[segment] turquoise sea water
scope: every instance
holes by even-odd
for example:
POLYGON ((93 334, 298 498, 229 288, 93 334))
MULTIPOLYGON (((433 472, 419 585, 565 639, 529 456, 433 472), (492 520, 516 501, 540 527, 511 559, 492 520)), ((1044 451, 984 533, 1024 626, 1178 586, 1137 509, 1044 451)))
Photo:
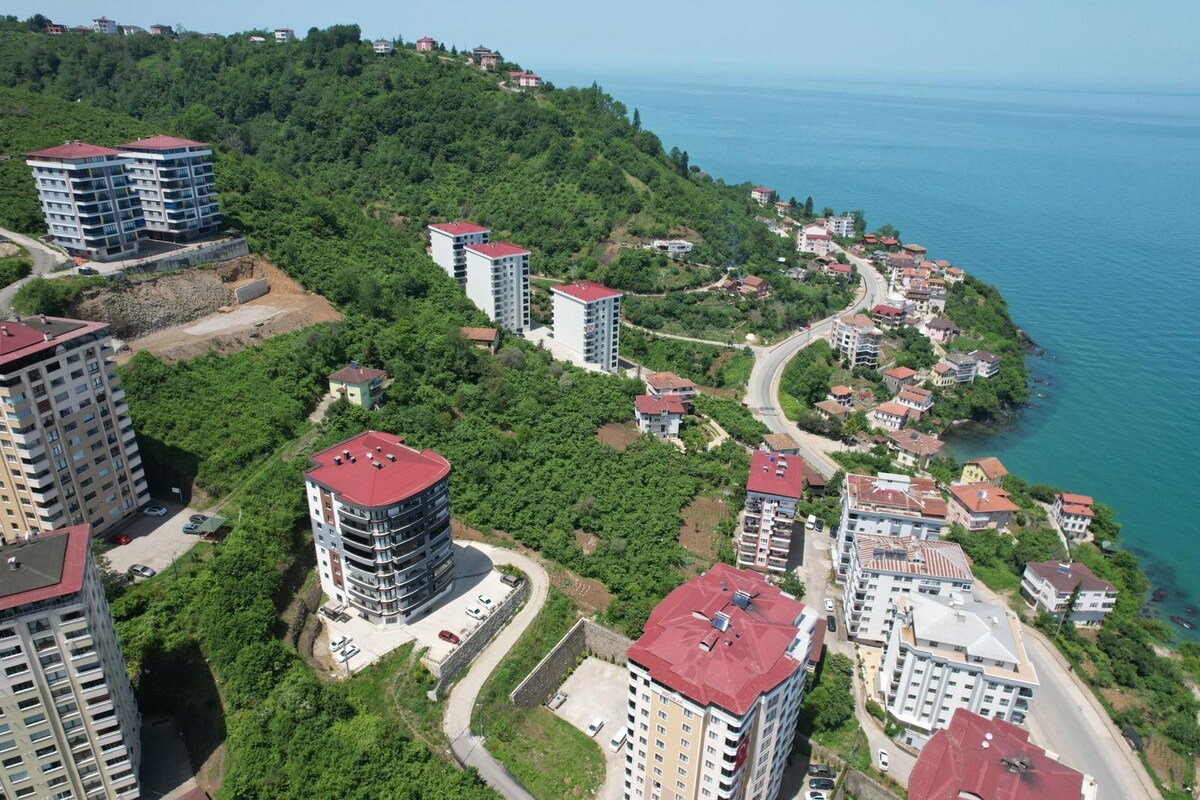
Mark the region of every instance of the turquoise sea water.
POLYGON ((906 241, 926 245, 933 259, 944 258, 1001 288, 1014 319, 1046 352, 1029 360, 1035 403, 1020 414, 1012 430, 950 443, 957 458, 996 454, 1012 472, 1113 505, 1123 525, 1123 542, 1141 557, 1153 583, 1172 592, 1157 608, 1165 616, 1200 604, 1200 492, 1197 453, 1200 441, 1200 196, 1200 95, 1149 95, 822 83, 807 89, 652 82, 555 71, 551 78, 561 85, 599 82, 671 146, 687 150, 693 164, 729 182, 752 181, 774 187, 782 198, 813 196, 817 208, 863 209, 872 228, 890 221, 906 241))

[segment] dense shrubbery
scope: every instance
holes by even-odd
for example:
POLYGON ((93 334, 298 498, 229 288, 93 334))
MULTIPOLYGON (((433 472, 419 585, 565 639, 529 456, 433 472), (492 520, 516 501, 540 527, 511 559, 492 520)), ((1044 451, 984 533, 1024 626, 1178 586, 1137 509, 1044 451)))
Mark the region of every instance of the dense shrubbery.
POLYGON ((787 364, 780 379, 780 388, 781 392, 795 399, 804 407, 810 407, 825 398, 829 391, 831 379, 836 361, 836 355, 828 343, 823 340, 817 340, 797 353, 787 364))
POLYGON ((770 432, 767 426, 754 417, 750 412, 735 401, 704 394, 697 394, 694 404, 696 410, 710 417, 732 437, 756 449, 761 443, 761 437, 770 432))
POLYGON ((753 367, 753 357, 748 349, 740 350, 653 336, 636 329, 624 327, 620 335, 620 354, 651 371, 670 371, 692 380, 701 385, 719 388, 741 388, 748 380, 753 367))
POLYGON ((36 277, 17 289, 12 302, 13 310, 17 313, 25 315, 42 314, 61 315, 82 289, 88 286, 104 285, 105 279, 100 276, 72 276, 52 279, 36 277))

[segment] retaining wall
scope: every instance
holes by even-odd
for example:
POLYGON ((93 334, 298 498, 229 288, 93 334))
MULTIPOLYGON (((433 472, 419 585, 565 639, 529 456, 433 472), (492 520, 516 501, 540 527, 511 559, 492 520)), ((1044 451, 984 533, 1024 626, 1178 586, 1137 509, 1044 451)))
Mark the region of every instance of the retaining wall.
POLYGON ((528 709, 543 703, 562 682, 564 676, 577 662, 581 655, 592 655, 620 664, 628 663, 626 654, 633 641, 588 619, 580 619, 510 694, 510 700, 517 708, 528 709))
POLYGON ((235 239, 203 244, 182 252, 169 253, 123 264, 120 271, 138 273, 176 270, 201 264, 225 261, 249 255, 249 249, 245 239, 240 237, 235 239))
POLYGON ((262 296, 268 293, 270 289, 269 283, 267 278, 261 278, 234 289, 235 300, 240 304, 245 303, 262 296))
POLYGON ((874 779, 870 776, 856 770, 846 770, 847 763, 831 750, 811 740, 801 744, 808 747, 814 762, 828 764, 835 767, 840 774, 837 791, 833 796, 834 800, 844 800, 851 796, 859 800, 903 800, 900 796, 874 779))
POLYGON ((436 697, 452 682, 504 626, 528 596, 530 583, 526 579, 516 590, 509 594, 485 620, 473 631, 441 662, 424 661, 426 666, 437 681, 430 694, 436 697))

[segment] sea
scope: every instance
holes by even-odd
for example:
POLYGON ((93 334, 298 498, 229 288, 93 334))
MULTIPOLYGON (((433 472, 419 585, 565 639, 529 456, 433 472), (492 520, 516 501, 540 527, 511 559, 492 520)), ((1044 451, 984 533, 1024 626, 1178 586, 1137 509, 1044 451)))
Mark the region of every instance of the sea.
POLYGON ((1014 320, 1038 346, 1028 362, 1033 400, 1002 430, 967 429, 948 438, 955 458, 997 455, 1013 473, 1112 505, 1122 524, 1122 544, 1139 556, 1154 587, 1170 593, 1151 607, 1160 616, 1182 615, 1200 625, 1200 533, 1200 224, 1200 94, 809 82, 804 89, 767 79, 661 80, 555 70, 550 78, 560 85, 599 83, 671 147, 687 150, 692 164, 729 183, 752 182, 773 187, 781 198, 813 198, 816 209, 863 210, 870 230, 890 222, 907 242, 926 245, 931 259, 945 259, 1000 288, 1014 320))

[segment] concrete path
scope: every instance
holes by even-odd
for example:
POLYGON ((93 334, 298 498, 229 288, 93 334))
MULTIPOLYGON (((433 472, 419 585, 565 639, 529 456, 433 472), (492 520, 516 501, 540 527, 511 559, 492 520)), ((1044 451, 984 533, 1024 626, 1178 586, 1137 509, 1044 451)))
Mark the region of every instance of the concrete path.
POLYGON ((323 420, 325 415, 328 410, 337 399, 332 393, 325 395, 314 410, 309 414, 309 420, 315 424, 320 424, 323 420))
POLYGON ((703 339, 672 334, 656 331, 622 320, 623 326, 638 330, 648 335, 657 337, 701 344, 717 346, 722 348, 744 346, 734 343, 703 339))
POLYGON ((510 564, 522 570, 530 581, 530 594, 524 606, 476 658, 469 669, 456 683, 447 700, 443 722, 443 728, 455 757, 463 764, 477 769, 482 779, 509 800, 533 800, 532 796, 519 781, 485 749, 486 739, 471 734, 471 721, 479 693, 487 679, 543 608, 548 591, 549 579, 544 569, 532 559, 513 551, 480 543, 472 543, 491 557, 494 564, 510 564))
POLYGON ((32 261, 32 274, 0 290, 0 314, 7 316, 11 314, 11 301, 17 290, 34 277, 48 274, 56 267, 68 260, 66 255, 30 237, 0 228, 0 234, 26 249, 32 261))

